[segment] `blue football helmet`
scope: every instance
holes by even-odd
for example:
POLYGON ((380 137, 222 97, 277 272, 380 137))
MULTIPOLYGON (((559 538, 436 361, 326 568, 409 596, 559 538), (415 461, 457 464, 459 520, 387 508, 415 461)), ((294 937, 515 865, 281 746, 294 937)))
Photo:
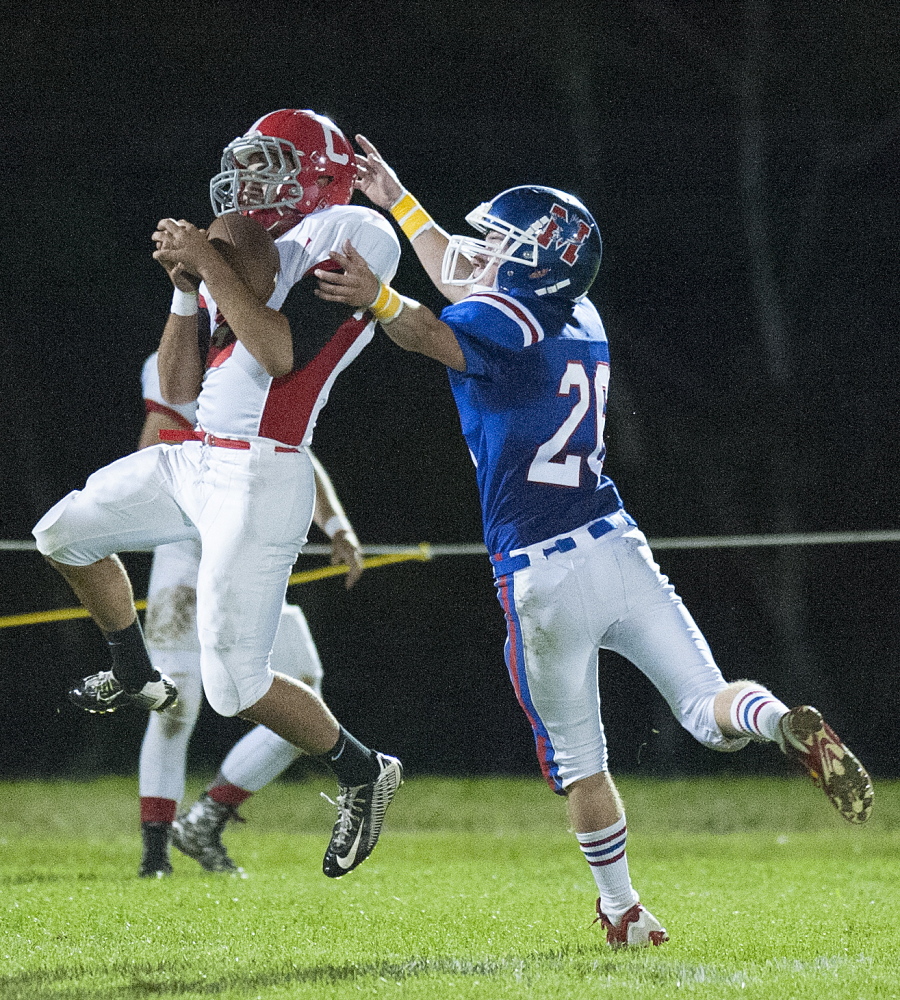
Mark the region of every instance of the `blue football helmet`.
POLYGON ((587 208, 575 197, 559 190, 541 186, 519 186, 504 191, 489 202, 483 203, 466 216, 466 221, 483 234, 499 233, 503 238, 482 240, 466 236, 451 236, 443 259, 442 282, 453 285, 478 284, 478 276, 496 260, 500 262, 495 287, 501 291, 526 290, 541 296, 553 296, 575 301, 584 298, 598 271, 602 252, 602 243, 597 225, 587 208))

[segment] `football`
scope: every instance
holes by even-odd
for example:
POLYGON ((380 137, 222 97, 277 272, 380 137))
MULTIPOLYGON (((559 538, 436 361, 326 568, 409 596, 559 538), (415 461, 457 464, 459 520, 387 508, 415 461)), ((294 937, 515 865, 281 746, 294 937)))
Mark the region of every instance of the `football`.
POLYGON ((224 259, 260 301, 266 302, 272 294, 280 264, 278 251, 272 238, 257 222, 237 212, 232 212, 217 217, 208 227, 207 237, 224 259))

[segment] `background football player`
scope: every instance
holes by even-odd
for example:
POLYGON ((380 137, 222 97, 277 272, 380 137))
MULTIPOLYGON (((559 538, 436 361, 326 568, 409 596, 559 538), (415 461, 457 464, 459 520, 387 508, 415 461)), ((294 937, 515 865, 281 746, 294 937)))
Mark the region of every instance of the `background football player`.
MULTIPOLYGON (((162 877, 173 872, 168 852, 170 842, 210 872, 238 871, 221 840, 227 822, 239 818, 237 806, 278 776, 294 761, 301 751, 265 727, 257 725, 229 751, 212 783, 191 807, 175 817, 184 792, 188 746, 203 701, 196 617, 196 589, 201 550, 199 539, 188 539, 156 547, 152 557, 144 632, 152 665, 177 683, 179 701, 162 713, 150 712, 139 758, 139 787, 142 842, 141 877, 162 877)), ((320 658, 301 608, 284 602, 271 657, 272 670, 300 679, 320 695, 323 672, 320 658)), ((312 454, 315 469, 316 501, 313 522, 332 539, 331 564, 347 564, 346 587, 352 587, 363 572, 362 549, 326 471, 312 454)), ((142 387, 146 416, 138 448, 159 444, 159 431, 192 430, 196 423, 196 403, 170 405, 161 397, 156 352, 145 361, 142 371, 142 387)))

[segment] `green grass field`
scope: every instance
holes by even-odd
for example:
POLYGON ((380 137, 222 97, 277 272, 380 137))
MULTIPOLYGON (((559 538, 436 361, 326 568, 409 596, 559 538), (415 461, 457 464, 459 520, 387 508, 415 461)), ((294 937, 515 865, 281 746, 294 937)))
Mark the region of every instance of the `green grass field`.
POLYGON ((333 785, 317 779, 272 785, 245 805, 246 824, 230 827, 225 839, 247 876, 210 875, 177 853, 173 877, 155 882, 136 878, 139 851, 134 780, 0 783, 0 999, 9 1000, 163 998, 325 998, 370 995, 411 998, 673 998, 900 998, 900 783, 877 782, 876 813, 865 828, 852 828, 833 815, 821 795, 804 779, 621 781, 628 810, 630 871, 645 903, 666 925, 672 940, 661 948, 612 953, 592 920, 596 892, 573 837, 565 832, 564 804, 537 780, 455 780, 409 779, 392 807, 380 845, 366 865, 339 881, 326 880, 319 867, 335 812, 318 794, 333 785))

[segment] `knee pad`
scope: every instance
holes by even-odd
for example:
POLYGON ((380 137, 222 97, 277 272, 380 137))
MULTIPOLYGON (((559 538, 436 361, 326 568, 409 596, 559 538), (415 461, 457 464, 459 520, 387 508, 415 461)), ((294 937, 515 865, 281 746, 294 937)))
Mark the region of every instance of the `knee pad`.
POLYGON ((265 695, 271 686, 274 676, 272 670, 266 666, 262 669, 252 670, 246 659, 240 657, 240 650, 234 648, 224 651, 203 643, 201 638, 201 668, 204 692, 211 707, 220 715, 232 717, 253 705, 265 695))
POLYGON ((550 767, 542 768, 545 779, 552 790, 561 794, 574 782, 584 779, 608 769, 608 757, 605 737, 601 733, 601 738, 592 745, 578 748, 565 754, 556 753, 550 767))
POLYGON ((45 513, 32 530, 38 551, 45 556, 50 556, 58 562, 68 565, 88 565, 97 560, 92 556, 78 551, 74 546, 70 549, 71 541, 68 520, 64 515, 82 491, 74 490, 59 501, 45 513))

